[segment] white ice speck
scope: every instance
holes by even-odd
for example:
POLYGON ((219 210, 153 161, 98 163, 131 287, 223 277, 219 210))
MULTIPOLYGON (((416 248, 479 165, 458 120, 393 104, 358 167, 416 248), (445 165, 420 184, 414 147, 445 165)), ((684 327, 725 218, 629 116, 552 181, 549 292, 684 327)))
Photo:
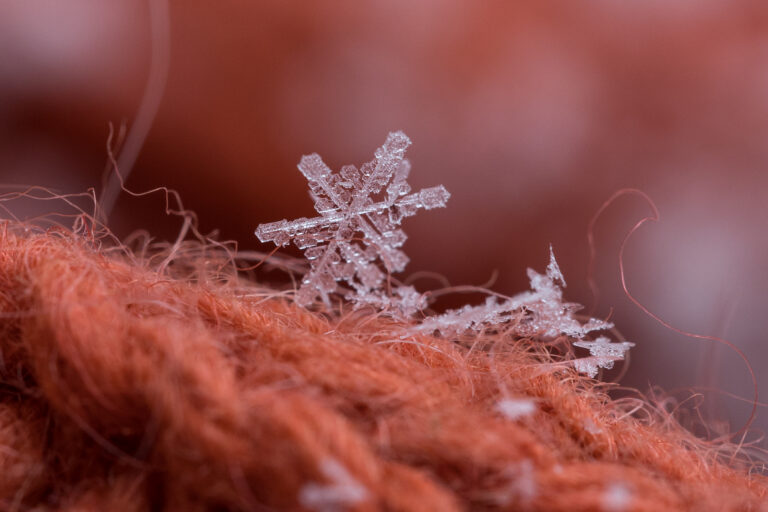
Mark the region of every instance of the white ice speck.
POLYGON ((334 459, 326 459, 321 462, 320 471, 331 482, 327 484, 309 483, 300 490, 299 501, 303 507, 318 512, 341 512, 368 499, 368 490, 350 475, 346 468, 334 459))
POLYGON ((507 418, 511 420, 515 420, 532 414, 537 409, 535 402, 530 399, 511 399, 507 398, 499 401, 496 405, 496 409, 507 418))
POLYGON ((511 465, 503 472, 508 479, 508 483, 497 495, 496 501, 500 505, 505 506, 514 502, 525 504, 529 503, 536 498, 538 492, 538 488, 534 471, 534 466, 530 460, 524 460, 519 463, 511 465))
POLYGON ((632 493, 627 487, 627 486, 621 483, 613 483, 603 493, 602 506, 603 512, 624 512, 632 500, 632 493))
POLYGON ((594 435, 601 434, 603 431, 594 421, 592 418, 587 417, 583 422, 583 426, 585 431, 589 433, 594 435))

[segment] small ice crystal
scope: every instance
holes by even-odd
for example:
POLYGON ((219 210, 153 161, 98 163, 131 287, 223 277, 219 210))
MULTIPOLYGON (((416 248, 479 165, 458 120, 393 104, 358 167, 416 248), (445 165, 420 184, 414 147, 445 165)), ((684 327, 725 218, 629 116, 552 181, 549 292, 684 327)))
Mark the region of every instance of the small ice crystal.
POLYGON ((593 378, 597 375, 599 368, 612 369, 616 359, 611 357, 584 357, 586 358, 573 359, 572 363, 577 372, 588 375, 589 377, 593 378))
POLYGON ((520 462, 509 466, 502 472, 508 481, 507 485, 496 493, 496 503, 505 507, 513 503, 517 503, 523 505, 529 504, 538 495, 538 488, 533 463, 529 460, 524 460, 520 462))
POLYGON ((300 504, 307 509, 319 512, 340 512, 368 499, 368 492, 361 484, 350 475, 346 468, 334 459, 324 459, 321 464, 320 469, 324 477, 330 480, 330 484, 309 483, 300 490, 299 499, 300 504))
POLYGON ((356 305, 368 304, 382 309, 395 308, 406 316, 424 308, 424 301, 413 287, 399 285, 386 294, 385 285, 386 274, 403 271, 409 259, 400 249, 407 237, 399 227, 403 218, 417 214, 417 210, 444 207, 450 195, 442 185, 412 193, 407 181, 410 165, 403 155, 411 142, 405 133, 399 132, 390 133, 384 145, 375 151, 375 159, 358 167, 346 165, 337 174, 330 170, 317 154, 304 156, 298 167, 309 183, 310 193, 319 216, 311 219, 301 218, 291 222, 284 220, 258 226, 256 234, 260 241, 283 246, 292 242, 302 250, 311 264, 311 270, 304 276, 296 297, 297 303, 306 306, 318 299, 329 305, 329 294, 341 291, 356 305), (340 289, 339 284, 342 280, 348 286, 340 289))
POLYGON ((604 357, 620 359, 622 360, 631 347, 635 346, 635 344, 631 342, 612 342, 608 337, 601 336, 592 341, 579 341, 572 343, 575 346, 588 349, 591 355, 599 358, 604 357))
POLYGON ((593 435, 597 435, 602 433, 603 431, 595 422, 592 418, 586 417, 583 422, 583 426, 585 431, 593 435))
POLYGON ((514 399, 508 398, 499 401, 496 405, 496 409, 508 419, 511 420, 516 420, 522 417, 531 415, 536 409, 536 405, 533 400, 524 398, 514 399))
POLYGON ((605 512, 622 512, 628 509, 628 507, 632 501, 633 497, 632 493, 624 483, 613 483, 603 492, 602 509, 605 512))
POLYGON ((624 359, 625 355, 634 344, 630 342, 612 342, 609 338, 600 336, 593 341, 577 341, 572 344, 575 346, 588 349, 590 353, 590 357, 581 358, 573 361, 574 368, 580 373, 584 373, 592 377, 596 376, 599 368, 612 369, 615 361, 624 359))
POLYGON ((566 282, 557 262, 555 258, 553 248, 550 243, 550 261, 548 265, 546 274, 552 282, 559 281, 563 287, 567 286, 566 282))

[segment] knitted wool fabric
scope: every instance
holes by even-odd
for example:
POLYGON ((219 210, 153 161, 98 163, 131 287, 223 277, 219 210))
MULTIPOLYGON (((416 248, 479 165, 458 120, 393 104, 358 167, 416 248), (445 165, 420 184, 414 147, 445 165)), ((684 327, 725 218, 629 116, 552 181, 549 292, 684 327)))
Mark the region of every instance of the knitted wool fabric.
POLYGON ((552 344, 495 334, 464 340, 398 336, 406 326, 368 312, 310 312, 264 288, 235 277, 205 248, 186 258, 141 257, 62 230, 37 232, 9 223, 0 228, 0 510, 128 511, 351 510, 455 511, 462 510, 618 511, 703 510, 765 510, 766 478, 749 473, 750 462, 732 446, 700 442, 669 417, 640 399, 610 400, 605 385, 579 375, 550 356, 552 344), (531 400, 535 407, 516 418, 498 406, 504 400, 531 400))

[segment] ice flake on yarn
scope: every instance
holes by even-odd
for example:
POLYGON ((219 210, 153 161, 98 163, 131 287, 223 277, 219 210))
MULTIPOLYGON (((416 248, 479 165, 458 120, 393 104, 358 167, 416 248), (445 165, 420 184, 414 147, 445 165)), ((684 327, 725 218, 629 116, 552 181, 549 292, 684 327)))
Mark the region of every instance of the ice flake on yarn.
POLYGON ((368 499, 368 491, 349 473, 345 467, 336 460, 329 458, 320 462, 320 472, 331 482, 327 484, 310 483, 301 488, 299 495, 299 502, 304 508, 318 512, 341 512, 368 499))
POLYGON ((591 333, 612 328, 613 324, 603 320, 592 318, 583 323, 574 315, 582 308, 579 304, 563 302, 563 289, 566 283, 550 245, 550 260, 544 275, 529 268, 527 272, 532 290, 504 300, 489 296, 484 304, 476 306, 466 306, 424 319, 414 330, 426 334, 437 333, 444 337, 455 337, 463 333, 491 330, 498 331, 505 330, 517 336, 546 339, 551 339, 563 335, 576 340, 573 345, 590 350, 590 356, 573 360, 571 364, 579 372, 595 378, 600 368, 611 369, 617 360, 623 360, 627 352, 635 344, 628 342, 612 342, 608 337, 600 336, 593 341, 586 339, 591 333))
POLYGON ((607 337, 601 336, 592 341, 577 341, 572 344, 577 347, 588 349, 590 353, 590 357, 576 359, 573 363, 578 372, 587 374, 591 377, 596 377, 599 368, 612 369, 616 360, 623 360, 626 354, 635 344, 630 342, 613 342, 607 337))
POLYGON ((537 408, 536 404, 533 400, 526 398, 506 398, 499 401, 496 405, 496 409, 504 416, 508 419, 513 421, 533 414, 537 408))
POLYGON ((524 460, 520 462, 509 466, 502 472, 508 480, 508 484, 497 492, 495 500, 497 504, 505 507, 511 504, 516 503, 523 505, 527 505, 538 496, 538 488, 533 463, 529 460, 524 460))
POLYGON ((597 374, 600 368, 612 369, 617 358, 609 357, 588 357, 573 359, 572 363, 577 372, 588 375, 589 377, 594 378, 597 374))
POLYGON ((607 337, 601 336, 592 341, 582 341, 574 342, 573 345, 582 348, 588 349, 591 355, 598 358, 602 357, 623 359, 626 354, 635 344, 631 342, 613 342, 607 337))
POLYGON ((580 340, 592 332, 612 328, 612 323, 593 318, 583 324, 573 315, 582 308, 579 304, 564 303, 562 288, 566 285, 565 280, 555 258, 553 250, 550 245, 550 260, 545 274, 541 274, 530 268, 527 271, 532 291, 525 292, 505 300, 490 296, 483 305, 467 306, 425 319, 417 328, 418 332, 427 333, 437 332, 448 338, 469 331, 496 330, 507 327, 519 336, 549 338, 565 335, 580 340))
POLYGON ((626 484, 620 483, 613 483, 603 491, 602 508, 603 512, 623 512, 627 510, 633 499, 633 494, 626 484))
POLYGON ((302 157, 298 167, 309 183, 310 193, 319 216, 310 219, 302 218, 290 222, 286 220, 259 225, 255 233, 260 241, 284 246, 292 242, 305 254, 311 265, 310 270, 303 278, 295 299, 298 304, 306 306, 318 299, 329 305, 329 294, 340 292, 356 305, 372 305, 380 309, 396 309, 407 316, 425 307, 424 300, 412 286, 396 286, 388 294, 385 288, 386 273, 402 272, 409 260, 401 248, 407 237, 399 227, 403 218, 417 214, 417 210, 444 207, 451 194, 441 185, 412 193, 407 180, 411 164, 403 157, 411 141, 402 131, 389 133, 385 144, 376 151, 374 160, 364 164, 359 169, 352 165, 343 166, 338 173, 332 171, 316 153, 302 157))

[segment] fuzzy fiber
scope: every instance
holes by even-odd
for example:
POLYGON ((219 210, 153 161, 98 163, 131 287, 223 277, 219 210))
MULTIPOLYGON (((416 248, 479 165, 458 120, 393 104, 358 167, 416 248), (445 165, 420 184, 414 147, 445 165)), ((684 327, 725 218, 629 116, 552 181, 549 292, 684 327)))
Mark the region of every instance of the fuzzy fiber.
POLYGON ((89 237, 61 230, 32 231, 11 223, 0 228, 0 510, 79 511, 399 510, 406 511, 513 510, 566 511, 765 510, 766 479, 749 471, 753 464, 733 446, 699 441, 655 405, 640 399, 610 400, 603 385, 557 362, 555 344, 494 333, 461 340, 405 336, 408 326, 369 312, 304 310, 283 296, 227 271, 226 263, 206 249, 181 251, 171 258, 103 246, 89 237), (512 420, 496 407, 504 399, 533 399, 536 411, 512 420), (354 482, 355 493, 345 494, 328 470, 329 464, 342 468, 354 482))

